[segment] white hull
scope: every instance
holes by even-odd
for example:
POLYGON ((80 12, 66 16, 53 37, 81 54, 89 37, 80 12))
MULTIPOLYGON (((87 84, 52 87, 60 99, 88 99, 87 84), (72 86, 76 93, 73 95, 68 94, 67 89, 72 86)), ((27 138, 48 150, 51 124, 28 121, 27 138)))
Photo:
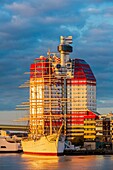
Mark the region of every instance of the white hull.
POLYGON ((11 140, 12 139, 8 140, 5 136, 0 136, 0 153, 5 152, 21 152, 22 150, 21 144, 19 143, 17 143, 11 140))
POLYGON ((58 134, 52 134, 54 135, 43 136, 36 140, 31 139, 31 140, 29 139, 23 140, 22 143, 23 152, 27 154, 33 154, 45 156, 56 156, 63 155, 64 149, 64 137, 60 137, 60 140, 58 134))

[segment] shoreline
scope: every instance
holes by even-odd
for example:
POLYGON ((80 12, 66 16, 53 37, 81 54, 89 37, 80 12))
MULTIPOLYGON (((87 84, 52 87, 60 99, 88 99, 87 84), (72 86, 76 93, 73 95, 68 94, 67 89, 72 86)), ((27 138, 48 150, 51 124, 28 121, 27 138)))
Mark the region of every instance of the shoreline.
POLYGON ((102 151, 98 150, 87 150, 83 151, 83 150, 78 151, 72 150, 65 150, 64 153, 64 155, 69 156, 83 155, 113 155, 113 150, 100 150, 102 151))

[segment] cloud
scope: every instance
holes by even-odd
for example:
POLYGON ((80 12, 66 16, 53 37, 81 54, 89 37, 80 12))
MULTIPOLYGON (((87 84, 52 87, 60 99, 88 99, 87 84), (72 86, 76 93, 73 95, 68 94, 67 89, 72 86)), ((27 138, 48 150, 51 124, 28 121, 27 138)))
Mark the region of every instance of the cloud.
MULTIPOLYGON (((0 89, 1 96, 0 103, 0 110, 10 110, 15 109, 15 106, 20 103, 24 100, 25 91, 22 94, 18 86, 29 78, 22 74, 26 71, 29 71, 29 65, 33 62, 35 57, 42 55, 46 55, 49 47, 53 51, 57 51, 57 46, 59 43, 59 36, 61 35, 65 36, 72 35, 73 37, 73 49, 74 51, 71 55, 72 58, 82 58, 86 60, 90 65, 94 73, 97 80, 97 87, 98 107, 103 106, 105 104, 100 102, 101 100, 112 101, 112 85, 113 80, 112 76, 113 72, 112 66, 113 62, 113 50, 112 46, 113 42, 113 3, 109 0, 70 0, 59 0, 55 1, 51 0, 43 0, 43 2, 40 0, 27 0, 29 1, 21 0, 1 0, 0 3, 0 76, 1 80, 0 89)), ((112 102, 106 102, 106 107, 112 105, 112 102)), ((27 98, 26 94, 25 98, 27 98)))
POLYGON ((98 100, 99 106, 99 108, 103 108, 101 107, 106 108, 106 107, 111 108, 113 105, 113 98, 111 99, 107 99, 106 97, 100 100, 98 100))
POLYGON ((16 111, 12 110, 10 111, 0 111, 0 116, 1 120, 0 118, 0 124, 5 124, 9 125, 7 124, 12 125, 18 125, 16 124, 21 125, 27 125, 27 122, 19 122, 18 120, 18 122, 16 121, 23 117, 25 117, 23 116, 27 117, 28 113, 27 111, 16 111))
POLYGON ((11 4, 7 4, 5 5, 5 9, 7 9, 14 13, 15 14, 26 17, 32 16, 36 14, 36 9, 32 7, 31 6, 30 4, 26 2, 27 3, 20 3, 14 2, 11 4))

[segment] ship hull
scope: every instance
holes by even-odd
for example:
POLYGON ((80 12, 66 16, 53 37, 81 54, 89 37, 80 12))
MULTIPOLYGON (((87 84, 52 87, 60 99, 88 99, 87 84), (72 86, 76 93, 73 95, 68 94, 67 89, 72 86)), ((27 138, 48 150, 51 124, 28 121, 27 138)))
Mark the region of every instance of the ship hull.
POLYGON ((57 135, 58 134, 52 134, 54 135, 43 136, 36 140, 29 140, 31 139, 27 140, 29 139, 25 140, 22 140, 22 144, 23 152, 26 154, 31 154, 43 156, 59 156, 63 155, 64 151, 64 137, 62 137, 62 138, 57 135))

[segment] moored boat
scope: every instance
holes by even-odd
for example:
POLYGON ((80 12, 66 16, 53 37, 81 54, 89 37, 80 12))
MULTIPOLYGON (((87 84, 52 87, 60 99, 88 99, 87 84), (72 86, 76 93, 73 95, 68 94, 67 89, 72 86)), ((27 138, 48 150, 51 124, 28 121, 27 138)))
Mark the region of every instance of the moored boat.
POLYGON ((9 137, 4 136, 0 136, 0 153, 9 153, 22 152, 22 148, 21 143, 16 141, 9 137))
POLYGON ((23 140, 22 143, 23 148, 23 152, 27 154, 33 154, 43 156, 59 156, 63 155, 64 151, 64 143, 65 139, 64 136, 60 136, 56 133, 57 134, 54 134, 46 136, 42 136, 38 139, 34 139, 34 140, 29 138, 28 140, 28 138, 23 140))

